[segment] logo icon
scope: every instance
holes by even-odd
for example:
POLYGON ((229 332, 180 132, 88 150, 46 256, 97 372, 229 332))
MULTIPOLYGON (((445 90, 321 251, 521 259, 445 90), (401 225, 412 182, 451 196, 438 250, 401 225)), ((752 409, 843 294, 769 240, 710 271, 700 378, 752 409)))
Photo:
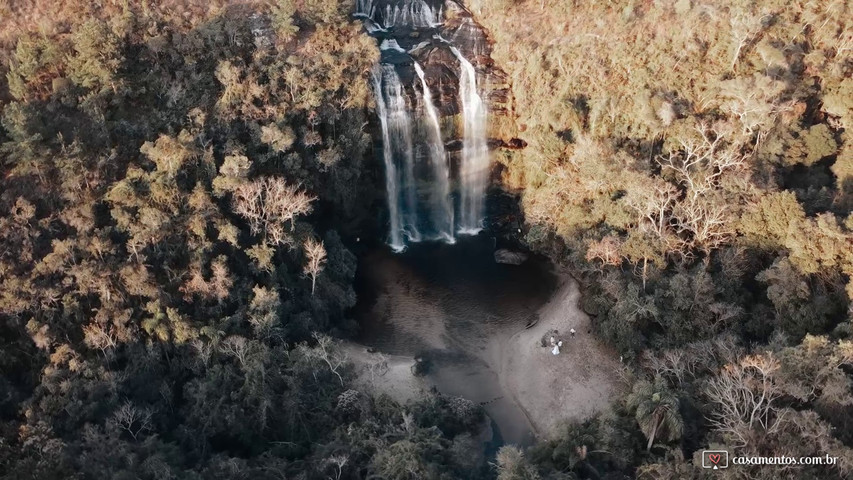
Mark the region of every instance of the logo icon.
POLYGON ((702 467, 706 469, 714 469, 714 470, 726 468, 728 467, 728 452, 724 450, 704 450, 702 458, 702 467))

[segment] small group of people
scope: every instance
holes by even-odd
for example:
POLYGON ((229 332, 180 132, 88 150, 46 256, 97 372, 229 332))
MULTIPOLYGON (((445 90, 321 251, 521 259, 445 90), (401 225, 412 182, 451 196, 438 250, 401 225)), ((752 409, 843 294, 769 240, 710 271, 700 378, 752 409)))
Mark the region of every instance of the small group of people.
MULTIPOLYGON (((563 340, 558 340, 552 335, 550 338, 550 343, 552 347, 552 355, 558 355, 563 344, 563 340)), ((570 337, 574 337, 576 332, 574 328, 570 328, 570 337)))

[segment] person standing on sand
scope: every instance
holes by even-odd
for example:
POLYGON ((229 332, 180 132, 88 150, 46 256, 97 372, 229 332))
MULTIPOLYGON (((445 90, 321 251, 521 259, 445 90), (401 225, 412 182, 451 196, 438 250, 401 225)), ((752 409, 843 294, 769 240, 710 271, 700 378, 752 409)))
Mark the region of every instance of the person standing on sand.
POLYGON ((553 355, 557 355, 560 353, 560 349, 562 346, 563 342, 564 341, 560 340, 553 346, 552 353, 553 355))
POLYGON ((571 327, 570 332, 571 337, 574 337, 576 332, 574 328, 572 328, 571 327))

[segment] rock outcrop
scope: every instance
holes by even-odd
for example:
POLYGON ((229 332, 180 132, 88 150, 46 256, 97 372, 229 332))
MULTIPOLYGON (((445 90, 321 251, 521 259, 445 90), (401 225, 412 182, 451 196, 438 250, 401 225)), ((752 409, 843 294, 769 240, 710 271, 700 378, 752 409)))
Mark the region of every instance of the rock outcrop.
POLYGON ((515 265, 520 265, 525 262, 528 258, 528 254, 522 252, 512 251, 508 249, 499 249, 494 252, 494 258, 497 263, 515 265))

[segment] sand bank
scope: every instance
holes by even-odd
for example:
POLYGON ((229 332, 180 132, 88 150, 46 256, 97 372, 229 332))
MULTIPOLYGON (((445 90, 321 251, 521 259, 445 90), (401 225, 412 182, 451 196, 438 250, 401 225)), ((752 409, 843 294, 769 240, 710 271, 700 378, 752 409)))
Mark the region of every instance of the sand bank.
MULTIPOLYGON (((530 444, 534 433, 538 439, 550 437, 559 424, 568 420, 582 420, 605 408, 618 388, 618 355, 607 348, 590 333, 590 319, 578 306, 580 294, 577 283, 570 275, 561 274, 558 286, 551 297, 537 312, 538 321, 532 328, 524 328, 529 318, 520 318, 511 325, 503 325, 478 331, 483 340, 473 349, 469 339, 460 340, 449 334, 450 327, 418 338, 434 347, 430 352, 432 367, 429 374, 423 377, 414 376, 411 368, 415 361, 411 356, 368 353, 364 346, 350 342, 344 343, 344 349, 357 368, 359 386, 376 393, 384 393, 403 403, 422 395, 422 391, 434 387, 444 394, 462 396, 483 405, 489 415, 495 420, 498 434, 508 443, 530 444), (564 343, 560 355, 553 355, 550 346, 543 347, 540 340, 556 329, 564 343), (569 336, 570 328, 577 330, 574 337, 569 336)), ((393 322, 403 308, 389 308, 389 328, 400 328, 412 325, 419 330, 430 324, 440 324, 465 320, 431 314, 431 322, 421 321, 400 325, 393 322)), ((434 311, 435 307, 406 298, 403 304, 418 305, 419 313, 434 311)), ((399 302, 401 293, 390 296, 399 302)), ((408 335, 417 336, 413 330, 408 335)), ((380 297, 379 302, 389 301, 380 297)))
POLYGON ((617 354, 606 347, 590 333, 590 319, 578 306, 580 295, 577 282, 568 275, 561 275, 561 282, 552 298, 539 312, 539 321, 531 328, 521 330, 505 339, 498 339, 492 344, 491 355, 499 366, 499 377, 503 388, 524 412, 540 439, 549 437, 560 423, 570 420, 583 420, 604 409, 620 387, 617 373, 620 366, 617 354), (557 338, 564 341, 559 355, 553 355, 550 346, 543 347, 540 340, 553 330, 559 331, 557 338), (577 331, 573 338, 569 333, 572 327, 577 331))

